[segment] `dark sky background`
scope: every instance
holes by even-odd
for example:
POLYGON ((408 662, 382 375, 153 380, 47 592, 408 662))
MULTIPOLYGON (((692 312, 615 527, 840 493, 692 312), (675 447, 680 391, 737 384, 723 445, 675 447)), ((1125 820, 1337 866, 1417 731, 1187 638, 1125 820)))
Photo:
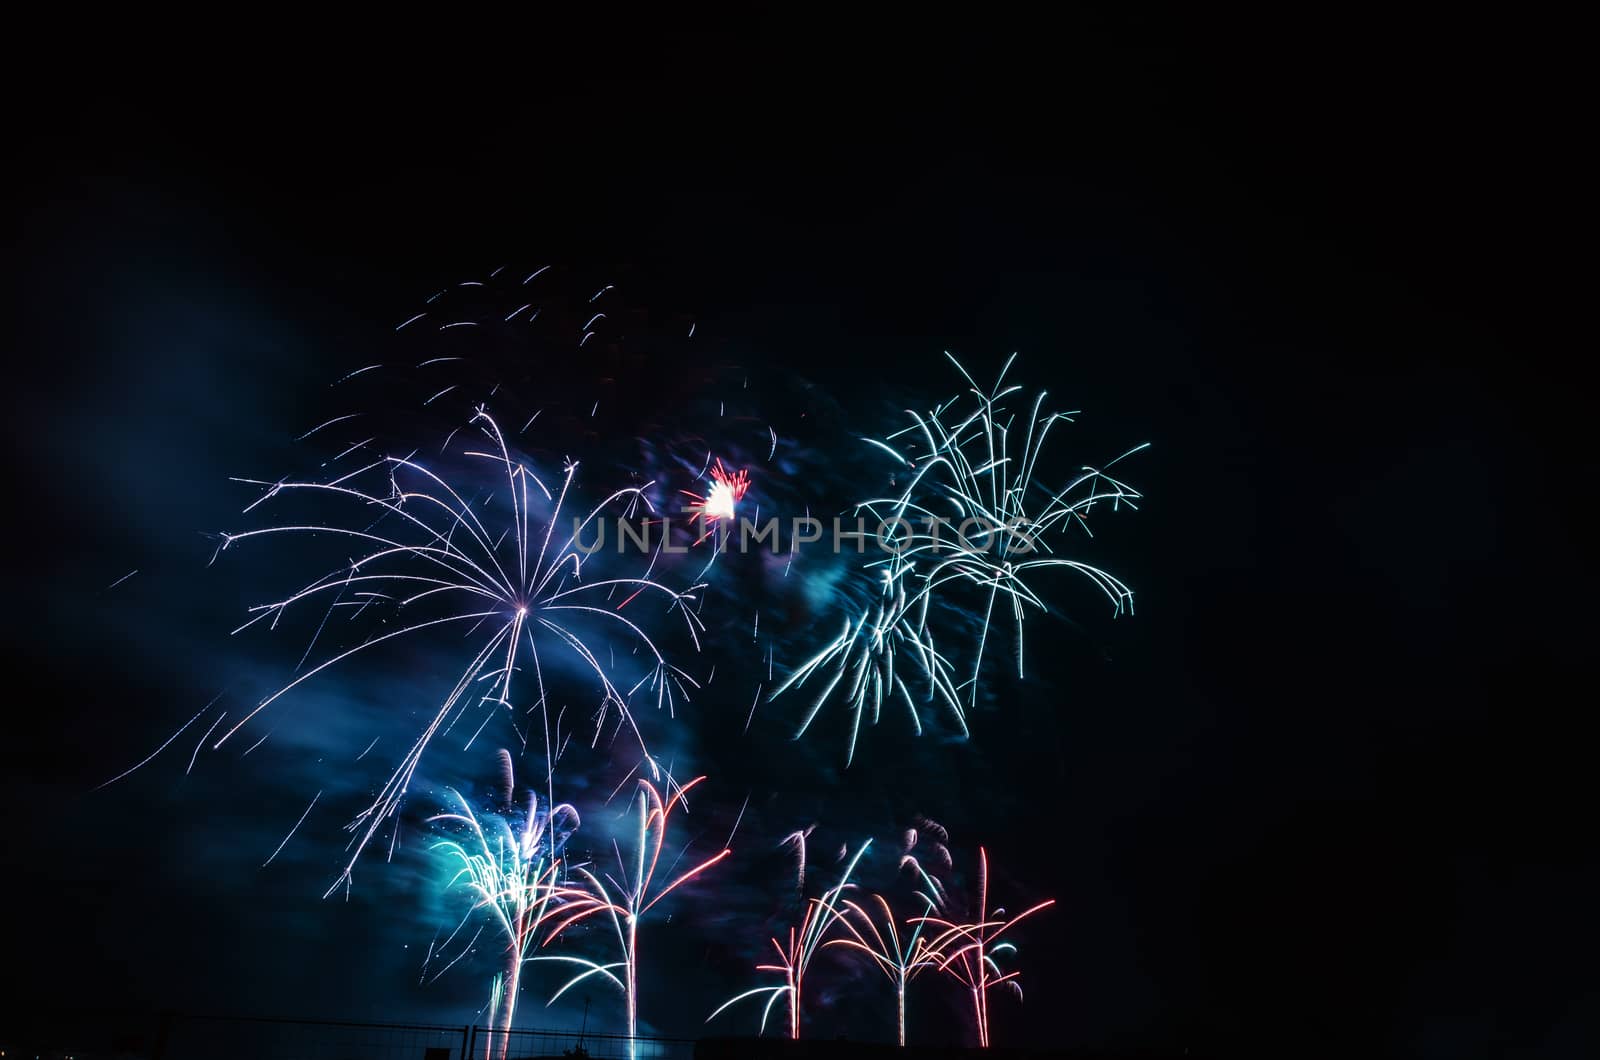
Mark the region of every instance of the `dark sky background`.
MULTIPOLYGON (((265 762, 203 754, 185 777, 193 731, 136 775, 96 793, 225 687, 249 689, 294 666, 284 644, 226 637, 248 601, 238 569, 206 569, 215 530, 239 525, 236 474, 278 475, 336 375, 376 359, 429 292, 512 260, 619 274, 643 302, 688 311, 723 360, 783 366, 855 417, 875 417, 891 385, 924 402, 953 391, 942 349, 990 372, 1017 350, 1020 376, 1087 414, 1063 447, 1065 460, 1102 460, 1144 439, 1154 444, 1127 473, 1149 500, 1095 541, 1094 558, 1135 586, 1138 614, 1115 620, 1062 586, 1072 625, 1036 620, 1029 681, 1004 682, 965 746, 876 731, 844 775, 830 746, 781 768, 722 732, 749 702, 709 703, 700 754, 731 813, 754 791, 725 894, 707 887, 660 933, 671 976, 645 974, 645 1022, 664 1033, 698 1034, 703 1012, 744 985, 786 865, 771 845, 814 819, 831 843, 892 836, 916 812, 949 825, 960 861, 987 845, 1013 898, 1060 900, 1022 939, 1027 1004, 997 1004, 996 1043, 1354 1055, 1575 1055, 1594 1045, 1593 920, 1563 911, 1593 894, 1593 840, 1562 818, 1587 792, 1585 747, 1545 719, 1582 701, 1579 530, 1559 514, 1584 477, 1577 340, 1549 335, 1554 308, 1577 297, 1539 245, 1565 239, 1559 73, 1496 27, 1437 24, 1187 24, 1080 17, 1053 27, 546 27, 514 41, 499 33, 301 54, 77 57, 14 133, 19 270, 9 389, 12 692, 3 739, 6 1008, 14 1012, 184 1010, 466 1022, 482 999, 486 962, 419 988, 416 971, 442 914, 423 853, 365 871, 349 903, 319 900, 341 845, 340 812, 313 815, 280 861, 258 869, 316 790, 343 782, 336 760, 419 682, 406 672, 323 684, 265 762)), ((819 1033, 884 1034, 878 1011, 843 995, 841 971, 810 1014, 819 1033)), ((572 1008, 525 1018, 564 1024, 572 1008)))

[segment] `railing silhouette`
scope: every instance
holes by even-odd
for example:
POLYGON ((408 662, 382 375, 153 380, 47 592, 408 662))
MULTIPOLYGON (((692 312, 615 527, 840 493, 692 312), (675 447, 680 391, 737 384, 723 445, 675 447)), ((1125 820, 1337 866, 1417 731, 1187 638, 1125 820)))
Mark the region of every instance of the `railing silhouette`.
POLYGON ((346 1021, 175 1015, 166 1017, 151 1054, 156 1060, 545 1060, 549 1058, 601 1060, 693 1060, 695 1040, 613 1035, 589 1031, 520 1029, 502 1033, 483 1026, 376 1023, 346 1021))
POLYGON ((980 1051, 952 1044, 898 1048, 890 1042, 849 1041, 841 1038, 792 1041, 782 1037, 706 1037, 698 1040, 642 1036, 636 1038, 582 1030, 519 1030, 503 1033, 479 1026, 212 1016, 166 1013, 156 1019, 147 1013, 105 1013, 93 1019, 38 1012, 0 1019, 0 1053, 44 1060, 935 1060, 1044 1060, 1048 1058, 1079 1060, 1195 1060, 1215 1054, 1187 1050, 1041 1051, 1001 1048, 980 1051))

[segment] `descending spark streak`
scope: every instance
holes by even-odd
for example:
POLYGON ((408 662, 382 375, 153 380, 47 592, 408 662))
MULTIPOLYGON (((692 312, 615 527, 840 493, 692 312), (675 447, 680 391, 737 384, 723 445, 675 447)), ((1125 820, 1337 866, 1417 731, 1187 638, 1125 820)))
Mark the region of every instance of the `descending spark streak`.
POLYGON ((247 756, 256 749, 272 735, 275 729, 270 729, 261 736, 261 737, 242 752, 240 756, 242 758, 247 756))
POLYGON ((206 740, 227 715, 225 710, 213 722, 206 732, 197 743, 185 771, 186 776, 191 773, 199 752, 206 740))
POLYGON ((1019 971, 1002 973, 996 958, 1002 953, 1014 951, 1016 947, 1000 938, 1004 933, 1032 915, 1054 905, 1054 898, 1039 903, 1008 919, 1001 908, 991 913, 988 907, 988 864, 986 850, 980 846, 979 886, 975 922, 958 923, 930 915, 913 918, 910 922, 932 925, 942 931, 929 945, 937 960, 939 970, 950 975, 966 987, 971 998, 980 1047, 987 1048, 989 1044, 988 990, 1006 983, 1020 996, 1019 971))
POLYGON ((331 419, 305 432, 294 439, 296 441, 301 441, 334 424, 356 418, 361 413, 352 413, 331 419))
POLYGON ((278 846, 263 864, 262 869, 268 866, 285 847, 309 814, 322 793, 320 789, 308 805, 306 809, 278 846))
MULTIPOLYGON (((328 386, 335 386, 357 376, 361 375, 367 372, 383 367, 383 363, 377 363, 354 370, 342 376, 328 386)), ((419 314, 411 319, 412 321, 418 319, 425 314, 419 314)), ((400 327, 405 327, 403 323, 400 327)))
POLYGON ((747 792, 746 797, 731 829, 728 838, 724 843, 724 847, 730 847, 733 839, 741 822, 750 800, 750 793, 747 792))
POLYGON ((789 929, 787 947, 776 938, 769 939, 778 956, 778 963, 757 965, 756 970, 781 974, 785 979, 781 985, 755 988, 735 996, 722 1004, 706 1018, 708 1023, 727 1008, 747 998, 768 995, 760 1026, 763 1034, 772 1008, 781 998, 788 998, 789 1038, 799 1039, 804 977, 815 954, 824 944, 829 931, 843 916, 840 899, 858 862, 872 842, 868 839, 850 859, 839 881, 820 898, 809 900, 801 924, 789 929))
MULTIPOLYGON (((707 778, 701 776, 675 789, 665 801, 655 786, 642 778, 638 782, 638 828, 632 872, 618 850, 619 880, 606 873, 610 886, 587 868, 576 868, 581 884, 557 887, 553 893, 562 908, 550 918, 559 921, 544 941, 546 946, 579 923, 603 914, 614 929, 622 960, 605 964, 579 957, 547 956, 532 959, 573 963, 583 969, 550 997, 550 1003, 590 976, 598 976, 616 985, 624 993, 630 1058, 637 1055, 639 928, 643 916, 679 886, 696 877, 731 854, 727 847, 652 893, 652 886, 672 813, 692 789, 707 778)), ((667 779, 669 791, 674 787, 669 773, 667 779)))
POLYGON ((878 722, 885 699, 901 698, 919 734, 923 722, 907 678, 926 688, 918 698, 943 706, 966 736, 966 711, 976 706, 981 673, 997 608, 1010 613, 1014 625, 1019 677, 1023 674, 1023 631, 1026 612, 1049 608, 1030 583, 1040 570, 1063 569, 1083 575, 1108 598, 1117 614, 1132 607, 1132 591, 1115 576, 1089 564, 1055 555, 1048 536, 1076 525, 1088 531, 1087 517, 1097 504, 1134 507, 1142 495, 1100 469, 1084 468, 1058 491, 1039 485, 1037 464, 1051 427, 1072 414, 1042 412, 1045 392, 1034 398, 1020 449, 1010 447, 1014 418, 1003 401, 1022 388, 1003 384, 1013 359, 1008 359, 992 389, 981 390, 961 365, 949 358, 969 385, 970 410, 961 415, 955 398, 926 414, 910 412, 911 425, 883 439, 862 440, 893 458, 904 477, 899 494, 860 501, 854 510, 887 528, 885 554, 862 560, 860 584, 873 586, 871 601, 844 614, 835 638, 793 670, 769 695, 770 700, 815 678, 822 686, 797 728, 797 739, 837 692, 851 715, 846 764, 852 761, 862 724, 878 722), (958 681, 956 662, 940 646, 963 634, 964 620, 947 629, 946 620, 952 614, 978 618, 969 674, 958 681))
POLYGON ((436 974, 430 982, 435 982, 472 950, 481 934, 483 929, 481 926, 478 931, 457 956, 436 974))
POLYGON ((744 732, 748 733, 757 706, 759 702, 762 688, 759 683, 751 703, 744 732))
POLYGON ((419 973, 418 984, 421 985, 426 981, 428 967, 431 962, 437 941, 437 930, 435 936, 430 942, 421 970, 419 973))
MULTIPOLYGON (((294 523, 223 535, 222 550, 261 536, 291 534, 335 535, 356 542, 362 554, 279 601, 255 607, 236 633, 262 622, 274 626, 291 607, 322 595, 375 591, 399 612, 425 604, 442 610, 436 617, 417 616, 323 660, 260 702, 215 742, 219 748, 253 717, 299 685, 344 660, 386 642, 413 637, 445 625, 467 623, 476 645, 465 668, 371 803, 347 827, 358 835, 350 859, 327 893, 346 883, 365 846, 398 811, 429 742, 471 707, 511 709, 523 655, 532 662, 534 709, 549 709, 540 654, 555 650, 575 658, 597 683, 601 698, 596 740, 611 707, 655 769, 629 700, 642 684, 655 693, 658 706, 672 706, 674 684, 682 696, 687 675, 671 664, 646 627, 605 602, 613 589, 649 594, 679 613, 696 650, 703 625, 692 609, 700 584, 679 593, 646 575, 584 580, 587 554, 575 546, 593 522, 614 509, 627 513, 642 502, 648 509, 650 483, 614 491, 575 524, 571 537, 556 536, 578 466, 567 464, 558 497, 511 452, 493 418, 481 406, 468 422, 492 443, 488 451, 463 454, 486 460, 502 474, 512 501, 505 533, 493 534, 478 511, 448 480, 409 457, 385 457, 332 480, 258 483, 269 488, 261 501, 293 495, 328 499, 348 507, 350 523, 294 523), (579 620, 604 627, 630 641, 649 669, 645 679, 626 691, 578 627, 579 620), (553 505, 543 528, 530 509, 530 481, 553 505)), ((547 771, 554 771, 555 747, 546 745, 547 771)))
POLYGON ((99 791, 127 777, 152 761, 216 703, 224 693, 219 692, 216 696, 180 727, 149 755, 131 767, 99 785, 91 790, 99 791))

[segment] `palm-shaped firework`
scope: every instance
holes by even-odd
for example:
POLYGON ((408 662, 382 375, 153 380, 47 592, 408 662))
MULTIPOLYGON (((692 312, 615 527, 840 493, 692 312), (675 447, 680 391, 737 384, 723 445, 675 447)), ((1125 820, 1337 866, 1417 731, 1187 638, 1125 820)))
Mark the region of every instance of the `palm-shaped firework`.
POLYGON ((1015 946, 1001 936, 1032 915, 1055 904, 1054 898, 1037 904, 1012 917, 1007 917, 1004 908, 988 909, 988 863, 986 849, 979 847, 980 862, 977 901, 974 911, 977 919, 968 923, 960 923, 931 915, 912 918, 912 922, 931 925, 939 932, 928 945, 940 971, 952 976, 968 990, 972 1002, 980 1047, 989 1047, 988 992, 998 986, 1005 985, 1020 994, 1019 971, 1003 972, 996 958, 1015 951, 1015 946))
POLYGON ((327 481, 277 481, 245 511, 289 494, 339 503, 337 521, 291 523, 224 535, 222 549, 266 535, 332 535, 353 541, 361 553, 280 600, 257 607, 242 629, 264 622, 274 625, 295 606, 325 600, 330 615, 337 606, 386 609, 397 625, 319 663, 262 701, 217 741, 218 747, 257 714, 299 685, 344 660, 382 643, 465 627, 470 659, 375 798, 348 826, 356 835, 350 859, 328 892, 347 882, 362 851, 386 821, 395 817, 429 742, 475 707, 486 711, 479 732, 500 708, 509 713, 518 694, 513 682, 528 668, 535 678, 531 707, 542 719, 548 772, 553 772, 559 738, 553 727, 544 674, 553 653, 573 660, 597 682, 601 694, 593 731, 598 741, 614 709, 617 729, 626 728, 656 769, 630 705, 636 693, 648 688, 658 706, 686 696, 694 679, 668 660, 649 628, 662 613, 677 611, 697 651, 700 623, 690 606, 700 585, 678 592, 651 577, 648 557, 643 572, 585 579, 586 567, 598 557, 580 547, 581 534, 608 512, 624 518, 649 505, 648 484, 614 491, 564 531, 563 518, 579 465, 569 460, 554 491, 510 449, 493 417, 480 406, 469 423, 489 445, 461 454, 491 468, 506 499, 498 505, 411 457, 385 457, 327 481), (645 662, 637 678, 622 678, 594 637, 618 633, 645 662), (649 614, 641 597, 659 605, 649 614))
MULTIPOLYGON (((863 902, 844 898, 840 922, 849 936, 830 940, 824 946, 839 946, 866 955, 890 981, 896 992, 897 1041, 903 1048, 906 1043, 906 992, 910 981, 923 971, 938 964, 938 952, 923 935, 927 921, 919 918, 902 921, 882 895, 873 893, 863 902)), ((937 883, 917 868, 924 888, 915 892, 924 916, 933 914, 939 907, 937 883)))
POLYGON ((540 956, 532 960, 565 962, 578 965, 583 969, 554 993, 551 1002, 584 980, 597 976, 616 985, 625 997, 630 1057, 636 1049, 638 995, 639 929, 643 916, 677 888, 732 854, 727 848, 677 876, 658 889, 653 886, 672 812, 705 777, 699 777, 675 789, 666 800, 652 783, 641 778, 637 795, 638 831, 631 868, 618 851, 618 877, 605 872, 604 879, 586 866, 572 870, 579 882, 558 887, 553 894, 562 907, 545 942, 547 946, 575 926, 599 915, 611 922, 622 960, 603 964, 586 958, 567 956, 540 956))
POLYGON ((769 940, 778 957, 776 964, 758 964, 755 970, 783 975, 782 984, 755 988, 737 995, 725 1002, 708 1016, 707 1022, 738 1002, 748 998, 766 995, 768 999, 762 1013, 761 1028, 763 1033, 772 1009, 779 1000, 788 999, 789 1038, 799 1039, 804 979, 814 956, 823 946, 830 930, 842 917, 841 899, 857 864, 870 845, 869 839, 851 857, 837 883, 818 898, 808 900, 801 923, 789 929, 787 946, 775 938, 769 940))
POLYGON ((443 840, 435 845, 458 868, 447 887, 463 886, 474 897, 471 912, 485 912, 506 941, 504 968, 494 979, 489 1016, 493 1032, 486 1043, 485 1060, 493 1055, 497 1038, 499 1057, 505 1057, 520 987, 522 965, 552 907, 559 870, 559 850, 579 823, 578 812, 568 804, 541 807, 532 792, 519 821, 513 811, 514 776, 509 752, 500 751, 504 780, 500 796, 501 811, 486 820, 479 818, 458 792, 450 791, 461 809, 430 817, 430 823, 459 826, 466 834, 465 840, 443 840))
MULTIPOLYGON (((978 683, 996 610, 1009 611, 1015 623, 1018 675, 1023 671, 1022 634, 1026 612, 1048 607, 1030 583, 1041 570, 1066 569, 1087 576, 1118 610, 1131 609, 1132 591, 1116 577, 1095 566, 1055 554, 1050 538, 1075 524, 1088 531, 1087 516, 1097 504, 1133 506, 1141 494, 1097 468, 1085 467, 1058 489, 1040 485, 1038 462, 1052 426, 1074 414, 1042 411, 1047 394, 1039 392, 1022 424, 1004 402, 1022 388, 1003 384, 1012 359, 1008 359, 992 389, 982 390, 954 358, 949 358, 970 386, 967 399, 955 398, 926 414, 909 412, 913 424, 883 439, 863 439, 895 460, 905 483, 898 494, 860 501, 855 512, 876 521, 890 554, 863 561, 860 575, 875 585, 870 602, 844 615, 837 637, 799 666, 772 692, 773 698, 814 678, 823 684, 796 733, 802 735, 837 691, 851 714, 847 765, 866 717, 877 723, 884 701, 899 694, 919 734, 923 726, 917 700, 942 703, 966 735, 966 710, 976 704, 978 683), (969 666, 959 666, 941 647, 969 628, 978 630, 969 666), (952 631, 940 628, 948 612, 977 617, 952 631), (914 697, 907 676, 927 690, 914 697), (1012 439, 1020 428, 1021 447, 1012 439)), ((1144 446, 1107 463, 1107 468, 1144 446)))

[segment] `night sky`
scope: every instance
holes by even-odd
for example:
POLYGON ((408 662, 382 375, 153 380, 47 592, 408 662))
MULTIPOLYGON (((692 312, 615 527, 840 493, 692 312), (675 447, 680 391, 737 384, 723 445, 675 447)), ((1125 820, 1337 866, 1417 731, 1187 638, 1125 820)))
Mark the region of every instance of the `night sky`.
MULTIPOLYGON (((1136 614, 1117 618, 1083 585, 1052 585, 1062 616, 1031 619, 1027 680, 997 672, 969 742, 915 738, 890 714, 844 771, 838 731, 787 741, 800 701, 765 706, 742 736, 751 685, 722 676, 679 722, 674 751, 713 777, 686 833, 718 843, 749 796, 724 882, 687 893, 644 960, 644 1025, 691 1036, 718 1001, 748 985, 791 869, 777 839, 815 821, 818 859, 870 836, 883 848, 919 813, 948 827, 959 865, 989 848, 1006 901, 1060 903, 1019 935, 1027 1003, 995 1002, 996 1043, 1312 1055, 1575 1055, 1594 1045, 1593 918, 1564 912, 1594 895, 1594 842, 1564 817, 1583 800, 1592 753, 1558 724, 1582 702, 1579 530, 1559 512, 1583 488, 1578 340, 1550 335, 1553 307, 1578 297, 1536 243, 1563 229, 1564 168, 1549 133, 1559 89, 1522 73, 1527 51, 1489 26, 1186 24, 1079 17, 1056 27, 570 26, 383 45, 184 58, 80 55, 15 132, 19 257, 8 389, 11 691, 3 755, 6 1009, 86 1020, 156 1010, 468 1022, 482 1003, 491 960, 419 986, 421 959, 448 912, 422 837, 360 871, 349 901, 319 898, 339 864, 344 824, 369 780, 350 760, 409 697, 433 695, 427 655, 310 684, 259 755, 199 753, 193 728, 142 770, 99 792, 220 692, 241 712, 293 671, 304 637, 228 637, 248 605, 310 573, 289 552, 206 566, 252 496, 229 476, 276 477, 308 457, 289 440, 327 417, 329 380, 392 354, 395 330, 435 290, 511 262, 606 278, 654 321, 695 321, 700 395, 711 365, 761 366, 772 416, 804 443, 822 500, 859 457, 831 436, 893 429, 892 410, 956 392, 944 349, 987 377, 1015 350, 1018 380, 1085 414, 1058 442, 1064 471, 1152 442, 1123 472, 1147 500, 1101 527, 1087 552, 1135 588, 1136 614), (329 792, 273 864, 260 868, 317 790, 329 792)), ((821 1036, 887 1034, 872 980, 818 972, 807 1023, 821 1036)), ((615 382, 617 431, 631 432, 679 393, 660 359, 615 382)), ((494 743, 455 742, 430 782, 487 783, 494 743)), ((566 1026, 578 1012, 528 989, 519 1023, 566 1026)), ((960 1033, 930 990, 915 1039, 960 1033)), ((604 797, 621 774, 605 774, 571 796, 604 797)), ((594 1019, 617 1021, 615 1000, 596 987, 594 1019)), ((559 368, 564 393, 582 393, 582 365, 559 368)), ((749 1010, 719 1029, 754 1030, 749 1010)))

